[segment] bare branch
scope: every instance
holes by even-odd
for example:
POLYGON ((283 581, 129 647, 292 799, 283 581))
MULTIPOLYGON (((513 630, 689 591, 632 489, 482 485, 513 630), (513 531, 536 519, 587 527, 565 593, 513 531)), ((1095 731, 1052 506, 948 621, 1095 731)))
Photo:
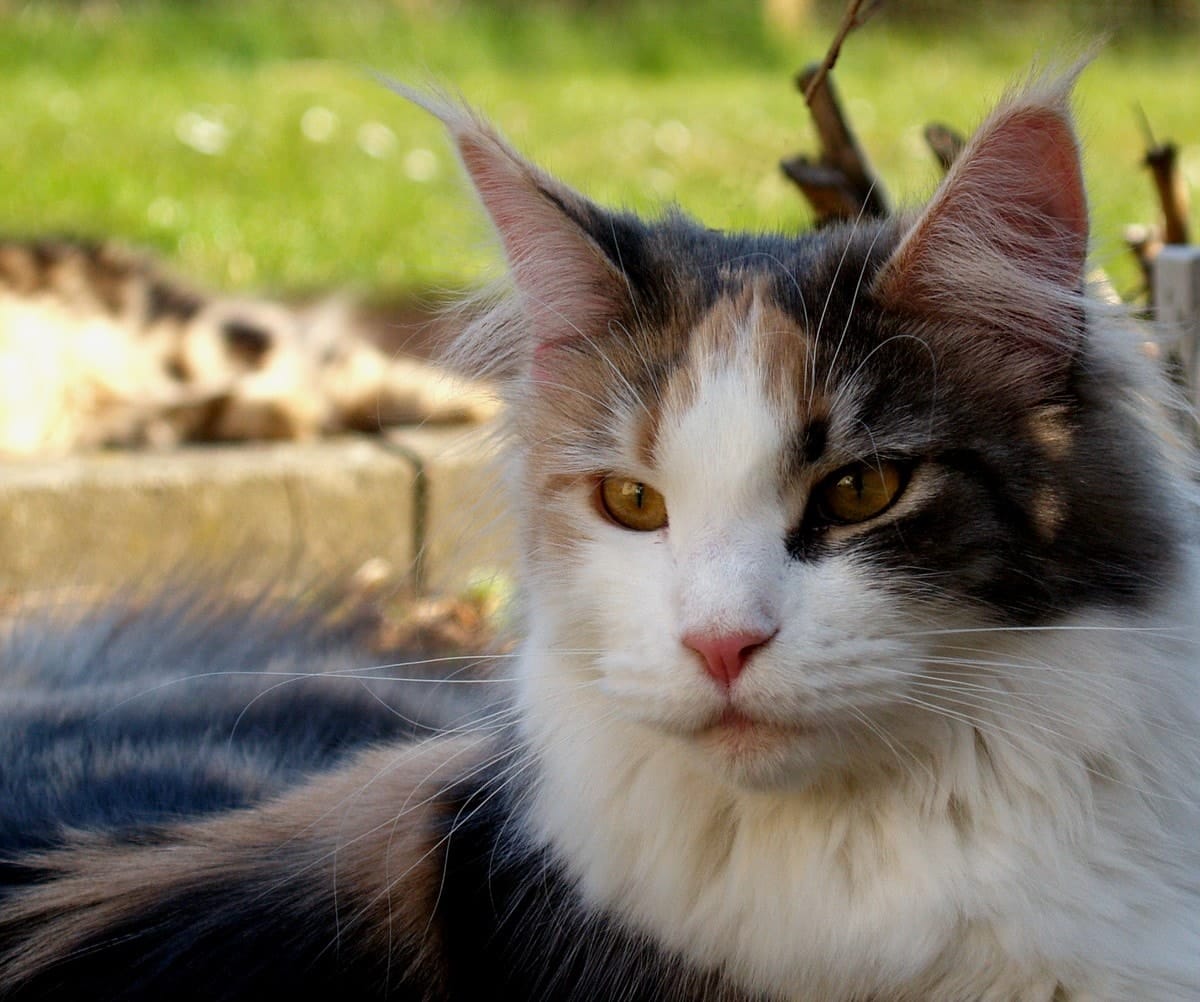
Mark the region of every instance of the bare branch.
POLYGON ((935 156, 943 172, 948 171, 959 154, 964 147, 966 142, 962 136, 950 127, 939 123, 931 123, 926 125, 923 131, 924 138, 935 156))
POLYGON ((883 0, 850 0, 847 6, 835 37, 822 62, 809 80, 804 93, 805 101, 811 108, 816 94, 821 90, 826 78, 836 64, 843 43, 850 32, 864 24, 882 4, 883 0))
MULTIPOLYGON (((815 161, 802 154, 782 162, 781 167, 786 175, 799 186, 815 211, 819 226, 834 219, 854 218, 860 214, 882 218, 888 214, 887 199, 882 185, 873 172, 842 110, 831 76, 826 75, 807 103, 822 151, 815 161)), ((811 82, 821 70, 815 63, 804 69, 796 80, 797 88, 806 93, 811 91, 811 82)))
POLYGON ((800 154, 782 161, 780 166, 786 176, 796 184, 814 209, 818 226, 843 218, 854 218, 862 214, 880 217, 888 215, 887 200, 879 180, 875 177, 847 121, 832 84, 831 71, 837 61, 841 47, 850 32, 863 24, 882 4, 882 0, 849 0, 835 37, 822 61, 808 66, 797 76, 796 85, 803 95, 817 132, 822 152, 816 159, 800 154))

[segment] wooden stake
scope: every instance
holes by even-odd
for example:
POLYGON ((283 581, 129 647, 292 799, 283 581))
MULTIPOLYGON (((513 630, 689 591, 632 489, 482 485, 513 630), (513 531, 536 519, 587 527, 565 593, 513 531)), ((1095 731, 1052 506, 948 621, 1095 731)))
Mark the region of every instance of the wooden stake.
POLYGON ((816 160, 802 154, 784 160, 780 166, 786 176, 798 185, 816 213, 818 226, 837 219, 854 218, 863 215, 882 217, 888 214, 887 200, 881 184, 873 172, 846 119, 832 84, 828 56, 825 63, 808 65, 797 77, 796 85, 804 93, 822 151, 816 160))
POLYGON ((841 46, 851 31, 861 26, 882 5, 882 0, 850 0, 843 14, 842 20, 824 59, 816 68, 808 82, 802 89, 807 103, 811 109, 813 105, 814 97, 821 88, 835 65, 840 54, 841 46))
POLYGON ((923 130, 924 137, 944 173, 948 171, 957 157, 965 146, 966 140, 959 133, 947 126, 937 123, 929 123, 923 130))
POLYGON ((1185 180, 1178 168, 1178 149, 1172 142, 1151 148, 1146 154, 1143 164, 1151 170, 1163 215, 1163 235, 1165 244, 1188 244, 1188 225, 1189 195, 1185 180))
POLYGON ((1178 148, 1171 142, 1160 143, 1156 142, 1147 117, 1140 105, 1135 105, 1147 143, 1147 149, 1143 163, 1151 171, 1162 212, 1163 222, 1163 244, 1188 244, 1189 193, 1186 182, 1178 168, 1178 148))

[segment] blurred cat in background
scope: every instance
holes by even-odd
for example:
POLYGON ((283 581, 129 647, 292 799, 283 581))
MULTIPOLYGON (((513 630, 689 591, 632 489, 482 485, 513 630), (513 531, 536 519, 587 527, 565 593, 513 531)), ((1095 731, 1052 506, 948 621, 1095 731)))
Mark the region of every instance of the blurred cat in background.
POLYGON ((424 361, 385 352, 362 333, 348 304, 334 299, 300 308, 266 300, 224 298, 203 293, 179 281, 153 262, 115 245, 59 240, 0 241, 0 456, 51 455, 104 446, 171 446, 182 442, 306 438, 349 430, 373 432, 398 424, 484 420, 495 412, 495 401, 483 386, 470 384, 424 361))

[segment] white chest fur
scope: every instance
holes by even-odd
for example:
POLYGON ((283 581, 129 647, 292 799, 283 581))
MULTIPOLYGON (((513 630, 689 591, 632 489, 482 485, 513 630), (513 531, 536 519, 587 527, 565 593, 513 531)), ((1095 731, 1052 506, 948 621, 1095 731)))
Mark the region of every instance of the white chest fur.
MULTIPOLYGON (((1171 860, 1173 834, 1158 823, 1188 809, 1177 803, 1146 812, 1147 763, 1112 764, 1109 778, 1044 734, 1044 718, 1032 719, 1024 734, 1006 717, 1004 735, 984 742, 973 725, 947 717, 923 761, 898 759, 890 783, 832 783, 798 792, 735 789, 706 770, 691 748, 614 715, 599 691, 564 669, 563 659, 528 659, 526 734, 539 753, 540 778, 532 810, 532 825, 565 859, 587 897, 699 964, 721 966, 750 988, 793 999, 1043 1000, 1200 999, 1200 931, 1197 927, 1193 847, 1171 860)), ((1138 635, 1114 630, 1115 643, 1097 642, 1094 630, 1080 629, 1076 655, 1093 659, 1100 649, 1129 657, 1138 635)), ((1065 630, 1056 645, 1061 654, 1075 642, 1065 630)), ((1100 665, 1096 685, 1110 684, 1100 665)))

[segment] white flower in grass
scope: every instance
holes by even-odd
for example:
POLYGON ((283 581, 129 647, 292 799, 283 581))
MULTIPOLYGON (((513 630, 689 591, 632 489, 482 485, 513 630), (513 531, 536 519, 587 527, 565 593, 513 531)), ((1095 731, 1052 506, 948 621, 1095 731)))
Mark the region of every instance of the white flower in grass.
POLYGON ((191 148, 205 155, 218 155, 224 152, 228 145, 231 136, 229 128, 220 120, 194 111, 189 111, 179 117, 176 123, 175 132, 178 139, 191 148))
POLYGON ((378 122, 365 122, 357 131, 357 143, 362 151, 375 159, 383 159, 391 155, 396 149, 398 142, 394 132, 387 126, 378 122))
POLYGON ((655 130, 654 141, 658 149, 669 156, 680 156, 690 148, 692 140, 691 133, 687 126, 677 120, 667 120, 659 125, 655 130))
POLYGON ((72 124, 77 121, 82 107, 82 102, 79 96, 74 90, 66 89, 56 92, 49 100, 48 105, 51 115, 59 122, 65 124, 72 124))
POLYGON ((629 118, 622 123, 620 129, 620 141, 623 153, 639 155, 648 150, 655 140, 655 128, 653 124, 644 118, 629 118))
POLYGON ((300 121, 300 128, 304 137, 313 143, 325 143, 332 139, 338 128, 339 120, 335 112, 325 107, 319 105, 308 108, 303 114, 300 121))
POLYGON ((244 250, 235 250, 229 256, 226 263, 227 274, 233 283, 243 285, 253 280, 257 272, 257 264, 255 258, 248 252, 244 250))
POLYGON ((152 225, 163 228, 170 228, 182 220, 184 213, 184 207, 179 201, 167 196, 158 196, 147 206, 147 219, 152 225))
POLYGON ((676 178, 670 171, 659 168, 650 168, 645 175, 646 182, 656 197, 663 198, 671 196, 674 192, 676 185, 676 178))
POLYGON ((414 148, 407 152, 402 161, 404 173, 409 179, 419 183, 424 183, 430 181, 437 175, 439 167, 438 158, 434 152, 425 148, 414 148))

